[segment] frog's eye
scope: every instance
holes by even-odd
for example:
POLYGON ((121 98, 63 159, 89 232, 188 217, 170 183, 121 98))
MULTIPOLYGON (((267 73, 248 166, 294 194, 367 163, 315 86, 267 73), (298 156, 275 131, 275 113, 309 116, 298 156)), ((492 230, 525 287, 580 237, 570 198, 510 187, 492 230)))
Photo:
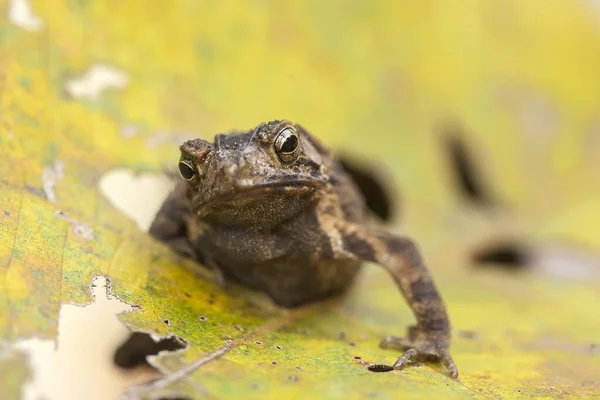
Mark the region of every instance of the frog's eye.
POLYGON ((195 170, 191 162, 186 160, 181 160, 179 163, 179 172, 182 178, 188 181, 192 180, 195 176, 195 170))
POLYGON ((276 138, 274 144, 275 151, 282 162, 288 163, 293 161, 297 158, 298 154, 297 150, 299 149, 299 139, 297 134, 295 130, 291 127, 287 127, 280 132, 276 138))

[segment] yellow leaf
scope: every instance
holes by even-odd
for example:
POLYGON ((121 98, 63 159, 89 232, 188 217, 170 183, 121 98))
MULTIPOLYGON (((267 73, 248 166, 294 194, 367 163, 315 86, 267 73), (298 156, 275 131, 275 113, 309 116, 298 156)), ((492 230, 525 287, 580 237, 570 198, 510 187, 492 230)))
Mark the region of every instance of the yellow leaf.
MULTIPOLYGON (((0 389, 14 398, 25 380, 25 360, 14 344, 28 338, 57 339, 61 305, 91 303, 90 284, 97 274, 109 277, 113 293, 140 309, 118 316, 132 330, 185 339, 187 349, 150 358, 164 378, 128 393, 150 398, 161 395, 219 398, 359 398, 584 397, 600 394, 600 312, 600 229, 597 223, 600 139, 598 97, 600 92, 599 11, 593 2, 523 1, 485 2, 411 1, 177 2, 56 0, 52 1, 0 0, 0 329, 4 342, 0 366, 0 389), (218 287, 211 273, 181 258, 146 234, 138 216, 128 217, 126 200, 152 209, 146 198, 160 195, 150 189, 120 197, 101 188, 102 179, 124 169, 141 174, 158 174, 174 168, 182 140, 251 127, 276 117, 296 120, 338 151, 354 153, 388 166, 403 199, 397 229, 410 234, 420 245, 448 307, 454 330, 452 350, 462 381, 451 381, 434 365, 384 373, 369 372, 369 363, 391 364, 399 354, 377 347, 382 336, 402 335, 414 318, 390 279, 374 265, 367 265, 357 284, 344 296, 293 310, 278 308, 266 296, 238 286, 218 287), (495 208, 468 205, 457 185, 440 127, 457 123, 477 169, 494 196, 495 208), (529 270, 515 273, 470 265, 474 250, 506 238, 533 249, 529 270)), ((85 373, 85 365, 75 365, 76 373, 85 373)), ((65 372, 72 386, 78 378, 65 372)), ((137 184, 132 174, 126 184, 137 184)))

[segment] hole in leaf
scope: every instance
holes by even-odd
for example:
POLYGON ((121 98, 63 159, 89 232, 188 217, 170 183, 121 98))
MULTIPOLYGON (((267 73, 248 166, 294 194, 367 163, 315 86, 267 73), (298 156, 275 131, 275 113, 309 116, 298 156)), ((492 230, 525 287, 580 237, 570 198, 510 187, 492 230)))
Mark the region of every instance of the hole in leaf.
POLYGON ((473 252, 472 257, 472 262, 481 265, 501 267, 505 269, 514 270, 520 269, 528 266, 531 260, 531 255, 529 250, 523 245, 519 243, 511 241, 507 241, 503 242, 499 242, 480 249, 473 252))
POLYGON ((352 179, 365 199, 367 208, 384 221, 390 221, 394 212, 392 204, 398 204, 397 199, 393 199, 389 189, 389 182, 384 182, 382 177, 378 176, 372 169, 352 159, 345 157, 339 157, 338 161, 344 170, 352 179))
POLYGON ((449 167, 454 176, 455 183, 460 193, 468 200, 474 203, 484 204, 488 205, 492 203, 492 199, 481 177, 481 171, 476 163, 471 150, 461 137, 460 128, 454 126, 446 129, 444 140, 444 146, 448 156, 449 167))
POLYGON ((133 332, 125 342, 116 349, 113 359, 116 365, 124 369, 131 369, 144 364, 148 365, 146 356, 155 355, 162 351, 175 351, 183 349, 187 347, 187 343, 181 338, 174 336, 168 337, 155 342, 149 334, 141 332, 133 332))
POLYGON ((372 364, 367 367, 368 371, 380 373, 384 372, 388 372, 393 371, 393 367, 388 365, 382 364, 372 364))

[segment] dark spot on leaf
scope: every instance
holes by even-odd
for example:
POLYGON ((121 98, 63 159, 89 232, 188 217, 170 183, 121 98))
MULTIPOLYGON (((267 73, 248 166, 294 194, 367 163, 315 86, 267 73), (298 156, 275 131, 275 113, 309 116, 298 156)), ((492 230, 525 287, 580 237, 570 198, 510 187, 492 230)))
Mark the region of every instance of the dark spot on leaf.
POLYGON ((275 361, 272 361, 271 363, 272 365, 276 365, 279 364, 275 361))
POLYGON ((288 380, 294 382, 296 382, 300 379, 298 377, 291 375, 293 376, 288 376, 288 380))
POLYGON ((353 356, 353 359, 359 360, 362 358, 359 356, 353 356))
POLYGON ((481 178, 481 171, 476 163, 471 150, 463 140, 460 128, 455 126, 447 128, 444 134, 444 144, 448 157, 449 167, 454 176, 455 183, 458 190, 463 196, 468 201, 482 205, 488 205, 492 203, 491 197, 481 178))
POLYGON ((191 298, 191 295, 189 293, 185 292, 184 291, 184 296, 188 298, 191 298))
POLYGON ((477 335, 477 333, 473 331, 465 330, 460 330, 457 332, 460 337, 467 339, 475 339, 475 338, 477 335))
POLYGON ((34 195, 41 196, 42 194, 42 190, 35 187, 31 185, 27 184, 25 184, 24 187, 25 190, 30 193, 34 195))
POLYGON ((279 350, 282 350, 282 347, 278 345, 274 346, 279 350))
POLYGON ((172 325, 171 324, 169 320, 168 319, 164 319, 166 320, 163 320, 163 323, 168 326, 172 325))
POLYGON ((131 369, 144 364, 149 365, 147 362, 147 356, 151 355, 155 355, 162 351, 175 351, 186 348, 187 344, 184 339, 174 336, 162 339, 157 342, 154 341, 149 334, 141 332, 133 332, 125 342, 119 346, 115 352, 113 359, 114 363, 121 368, 126 369, 131 369))
POLYGON ((517 270, 529 266, 532 256, 530 250, 520 243, 513 241, 503 241, 475 250, 472 255, 472 262, 480 266, 489 266, 499 267, 508 270, 517 270))
POLYGON ((299 366, 294 367, 298 370, 302 370, 303 369, 299 366))
POLYGON ((391 366, 383 364, 372 364, 367 367, 368 371, 380 373, 383 372, 388 372, 393 371, 394 368, 391 366))
POLYGON ((239 331, 242 332, 244 331, 243 328, 237 325, 234 325, 234 328, 239 331))
POLYGON ((338 160, 344 171, 349 175, 356 185, 364 198, 367 208, 384 221, 388 221, 392 219, 393 209, 392 205, 398 203, 398 199, 393 199, 389 189, 389 185, 385 182, 370 169, 359 163, 351 160, 345 157, 340 157, 338 160))
POLYGON ((199 320, 205 322, 203 321, 207 321, 207 318, 205 316, 201 316, 200 315, 199 320))
POLYGON ((356 346, 355 342, 348 342, 349 345, 353 347, 357 347, 356 346))
POLYGON ((262 342, 258 341, 255 341, 255 344, 260 345, 262 345, 262 342))

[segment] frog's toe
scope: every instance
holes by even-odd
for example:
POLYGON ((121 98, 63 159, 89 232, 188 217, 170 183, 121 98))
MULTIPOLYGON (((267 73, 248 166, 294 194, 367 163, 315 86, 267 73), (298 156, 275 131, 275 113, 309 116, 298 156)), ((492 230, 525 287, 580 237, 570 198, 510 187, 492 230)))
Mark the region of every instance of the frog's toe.
POLYGON ((379 347, 386 349, 395 349, 405 351, 393 365, 394 369, 400 370, 407 366, 414 365, 421 361, 426 361, 441 362, 447 370, 449 376, 453 379, 457 379, 458 373, 456 366, 447 348, 447 341, 443 340, 427 339, 416 340, 392 336, 384 337, 379 347))

